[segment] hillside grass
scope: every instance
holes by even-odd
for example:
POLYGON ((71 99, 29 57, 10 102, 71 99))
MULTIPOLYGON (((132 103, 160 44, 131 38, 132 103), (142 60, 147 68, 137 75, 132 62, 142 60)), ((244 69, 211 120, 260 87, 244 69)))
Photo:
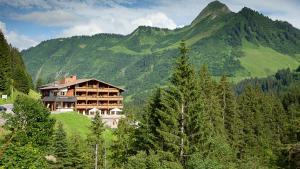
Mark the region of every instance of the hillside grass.
POLYGON ((274 73, 280 69, 288 68, 295 69, 299 66, 300 63, 295 59, 292 57, 288 55, 282 54, 270 48, 261 46, 258 46, 254 44, 244 41, 243 46, 243 51, 245 55, 239 59, 241 63, 241 64, 250 74, 251 77, 265 77, 270 75, 274 73))
MULTIPOLYGON (((68 137, 73 135, 76 134, 80 135, 81 137, 85 139, 88 135, 90 133, 89 126, 91 126, 91 121, 92 119, 88 117, 81 114, 79 114, 76 112, 65 112, 67 113, 55 114, 51 114, 51 118, 52 117, 58 121, 56 122, 61 122, 63 125, 64 129, 66 132, 68 136, 68 137)), ((106 128, 103 134, 103 137, 107 144, 107 146, 110 146, 111 143, 114 138, 113 132, 110 128, 106 128)))
MULTIPOLYGON (((11 97, 10 95, 7 100, 2 100, 4 99, 0 98, 0 105, 5 104, 13 104, 16 98, 20 95, 27 95, 23 93, 16 90, 12 90, 14 91, 11 93, 11 97)), ((29 96, 31 98, 36 99, 40 99, 41 97, 41 95, 37 92, 33 90, 30 89, 30 90, 27 96, 29 96)))
POLYGON ((65 113, 57 114, 52 114, 50 115, 58 121, 56 122, 61 122, 63 125, 64 129, 68 135, 69 136, 73 134, 78 134, 83 137, 85 138, 89 133, 89 127, 91 124, 91 119, 83 115, 79 114, 76 112, 69 112, 65 113))

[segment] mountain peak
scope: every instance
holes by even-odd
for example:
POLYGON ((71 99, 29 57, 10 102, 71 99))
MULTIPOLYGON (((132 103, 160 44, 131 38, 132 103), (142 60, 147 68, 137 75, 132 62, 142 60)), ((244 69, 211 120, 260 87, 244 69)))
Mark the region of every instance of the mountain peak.
POLYGON ((231 13, 230 9, 224 4, 218 1, 214 1, 210 3, 200 12, 200 13, 192 23, 193 24, 197 23, 201 20, 205 18, 210 17, 210 19, 214 19, 219 16, 221 16, 225 14, 231 13))

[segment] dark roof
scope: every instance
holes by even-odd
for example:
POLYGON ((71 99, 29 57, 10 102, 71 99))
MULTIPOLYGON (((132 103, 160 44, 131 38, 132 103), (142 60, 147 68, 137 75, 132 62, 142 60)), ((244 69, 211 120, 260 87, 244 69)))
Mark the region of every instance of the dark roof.
POLYGON ((75 102, 77 101, 76 97, 61 96, 47 96, 43 98, 43 101, 53 101, 60 102, 58 101, 69 102, 75 102))
POLYGON ((78 79, 74 82, 62 84, 58 84, 60 83, 57 81, 55 81, 55 82, 40 86, 39 88, 40 90, 51 89, 60 89, 68 87, 74 85, 85 82, 93 80, 103 83, 116 88, 122 91, 126 91, 124 89, 113 85, 106 82, 101 81, 96 79, 78 79))

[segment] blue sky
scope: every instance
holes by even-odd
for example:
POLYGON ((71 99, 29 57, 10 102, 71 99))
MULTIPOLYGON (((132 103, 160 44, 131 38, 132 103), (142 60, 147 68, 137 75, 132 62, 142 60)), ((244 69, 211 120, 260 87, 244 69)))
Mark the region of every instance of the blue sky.
MULTIPOLYGON (((211 0, 0 0, 0 28, 4 33, 9 43, 22 50, 35 45, 44 40, 61 37, 68 37, 76 35, 91 35, 99 33, 110 33, 127 34, 131 32, 140 25, 145 25, 172 29, 189 24, 211 0)), ((246 6, 262 13, 273 19, 284 20, 289 22, 299 29, 300 27, 300 0, 221 0, 221 2, 226 4, 233 12, 237 12, 246 6)))

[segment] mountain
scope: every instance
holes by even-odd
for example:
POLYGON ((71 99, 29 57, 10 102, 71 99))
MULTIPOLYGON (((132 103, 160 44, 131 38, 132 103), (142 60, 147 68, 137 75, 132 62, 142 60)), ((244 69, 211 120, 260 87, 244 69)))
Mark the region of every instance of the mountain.
POLYGON ((31 77, 27 72, 23 60, 19 51, 8 44, 1 30, 0 31, 0 95, 2 94, 9 95, 11 90, 10 91, 11 87, 13 87, 19 91, 28 94, 30 88, 33 88, 31 77))
POLYGON ((69 38, 60 38, 45 41, 36 46, 22 52, 25 63, 34 80, 41 78, 45 81, 50 81, 61 76, 75 74, 80 77, 93 77, 124 87, 128 96, 127 100, 134 99, 135 96, 142 98, 150 90, 154 88, 158 85, 164 85, 170 74, 169 70, 178 54, 178 47, 181 40, 184 40, 189 48, 189 55, 193 64, 198 68, 203 64, 207 64, 211 73, 215 76, 219 76, 227 73, 234 81, 238 81, 247 77, 262 77, 270 75, 280 69, 289 67, 293 69, 299 65, 300 57, 300 31, 287 22, 275 21, 255 11, 248 8, 244 8, 237 13, 231 12, 227 6, 218 1, 215 1, 207 5, 191 24, 184 27, 173 30, 144 26, 140 26, 130 34, 126 35, 106 34, 99 34, 92 36, 77 36, 69 38))

